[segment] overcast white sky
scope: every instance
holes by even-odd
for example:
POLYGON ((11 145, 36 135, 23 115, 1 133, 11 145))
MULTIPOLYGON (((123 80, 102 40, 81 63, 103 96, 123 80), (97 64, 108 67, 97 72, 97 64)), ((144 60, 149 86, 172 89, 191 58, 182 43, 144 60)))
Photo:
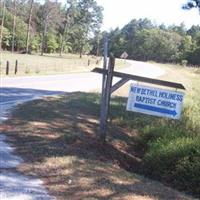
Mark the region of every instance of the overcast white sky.
POLYGON ((98 4, 104 7, 104 11, 103 12, 104 16, 104 20, 102 30, 108 30, 111 28, 122 27, 133 19, 146 18, 144 17, 151 19, 154 23, 159 24, 163 23, 167 25, 177 24, 178 25, 183 21, 188 29, 191 25, 195 25, 200 24, 200 17, 199 13, 197 9, 193 9, 188 11, 182 9, 182 5, 188 1, 186 0, 96 0, 98 4))

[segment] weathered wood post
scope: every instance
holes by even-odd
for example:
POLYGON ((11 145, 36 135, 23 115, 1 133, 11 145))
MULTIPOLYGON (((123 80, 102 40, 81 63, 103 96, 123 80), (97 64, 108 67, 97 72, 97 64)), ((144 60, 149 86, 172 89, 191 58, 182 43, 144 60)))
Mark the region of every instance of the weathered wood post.
POLYGON ((9 61, 7 61, 6 66, 6 75, 9 75, 9 61))
POLYGON ((100 120, 100 137, 103 142, 105 142, 107 131, 107 124, 108 114, 110 102, 111 90, 112 84, 113 74, 115 63, 115 59, 113 55, 111 54, 109 59, 108 72, 106 76, 105 83, 105 87, 101 89, 103 90, 102 95, 101 113, 100 120))
POLYGON ((17 74, 18 70, 18 60, 16 60, 15 65, 15 76, 17 74))
POLYGON ((106 112, 106 122, 108 119, 108 117, 110 105, 110 100, 112 92, 111 93, 112 88, 113 74, 114 69, 115 65, 115 58, 113 54, 111 52, 109 59, 108 73, 107 77, 106 88, 106 107, 107 105, 106 112))
MULTIPOLYGON (((104 107, 105 109, 105 88, 107 75, 105 74, 101 74, 103 75, 102 78, 102 88, 101 95, 100 116, 100 138, 104 139, 102 138, 104 138, 103 134, 104 136, 104 130, 103 132, 105 125, 104 121, 105 112, 104 107)), ((103 69, 106 70, 107 68, 107 64, 108 48, 108 39, 106 34, 104 37, 104 52, 103 69)))

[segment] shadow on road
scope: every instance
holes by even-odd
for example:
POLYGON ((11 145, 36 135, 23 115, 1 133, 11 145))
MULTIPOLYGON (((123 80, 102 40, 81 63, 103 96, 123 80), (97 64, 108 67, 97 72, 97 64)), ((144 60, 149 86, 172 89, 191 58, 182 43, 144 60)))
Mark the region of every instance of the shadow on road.
POLYGON ((43 90, 39 90, 27 88, 26 89, 22 88, 6 87, 1 87, 0 90, 0 104, 8 104, 11 102, 16 103, 19 101, 25 101, 33 99, 38 98, 45 96, 55 95, 59 94, 63 94, 65 92, 53 91, 43 90))

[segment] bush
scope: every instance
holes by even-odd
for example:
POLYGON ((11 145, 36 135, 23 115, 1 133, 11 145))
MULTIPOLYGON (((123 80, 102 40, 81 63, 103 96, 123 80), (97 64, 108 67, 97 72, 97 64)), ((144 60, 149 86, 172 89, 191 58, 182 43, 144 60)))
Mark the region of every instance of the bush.
POLYGON ((189 192, 197 194, 198 197, 200 197, 200 160, 200 156, 187 156, 177 162, 176 168, 174 172, 176 176, 174 183, 179 186, 180 189, 184 189, 189 192))
POLYGON ((181 65, 183 66, 187 66, 188 62, 187 60, 181 60, 181 65))
MULTIPOLYGON (((143 162, 143 170, 145 174, 151 177, 165 182, 170 183, 180 189, 198 196, 200 196, 200 137, 194 138, 187 136, 183 133, 176 131, 172 130, 167 134, 163 133, 165 134, 158 136, 157 132, 153 133, 149 132, 146 137, 150 138, 148 144, 148 149, 144 157, 143 162), (153 138, 157 135, 158 137, 153 138)), ((160 128, 158 132, 160 132, 160 128)))

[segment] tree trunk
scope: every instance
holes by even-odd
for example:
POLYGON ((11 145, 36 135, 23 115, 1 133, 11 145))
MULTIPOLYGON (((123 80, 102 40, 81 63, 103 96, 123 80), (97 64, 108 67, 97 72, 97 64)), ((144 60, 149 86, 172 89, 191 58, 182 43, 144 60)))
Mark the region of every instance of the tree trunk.
POLYGON ((31 25, 32 13, 34 0, 31 0, 30 10, 29 13, 29 17, 27 30, 26 43, 26 53, 30 52, 29 51, 29 44, 30 30, 31 25))
POLYGON ((80 55, 79 53, 80 60, 82 57, 83 45, 81 43, 80 49, 80 53, 79 51, 80 55))
POLYGON ((44 28, 42 35, 42 41, 41 54, 42 56, 44 54, 45 42, 47 31, 47 19, 45 19, 44 28))
POLYGON ((15 37, 16 23, 16 0, 14 0, 13 3, 14 10, 13 11, 13 20, 12 35, 12 52, 14 52, 15 42, 15 37))
POLYGON ((100 41, 99 40, 99 36, 97 36, 97 48, 96 55, 98 58, 99 54, 99 45, 100 41))
POLYGON ((1 23, 0 37, 0 53, 2 49, 3 32, 4 23, 5 13, 5 1, 3 1, 3 9, 1 23))
POLYGON ((65 36, 66 28, 67 27, 67 23, 65 23, 63 33, 61 36, 60 49, 60 56, 62 56, 63 48, 65 36))

